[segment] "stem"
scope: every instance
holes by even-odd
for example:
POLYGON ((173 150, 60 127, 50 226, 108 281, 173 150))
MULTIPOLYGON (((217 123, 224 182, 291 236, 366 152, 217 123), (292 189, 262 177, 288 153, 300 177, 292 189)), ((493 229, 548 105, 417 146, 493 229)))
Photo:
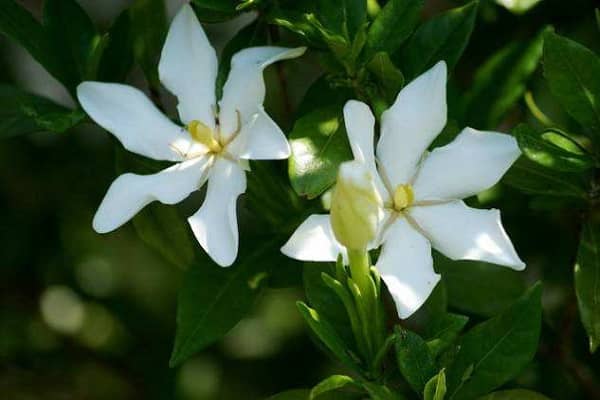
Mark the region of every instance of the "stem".
POLYGON ((368 302, 369 306, 374 303, 375 298, 372 287, 370 273, 370 263, 368 254, 366 250, 354 250, 348 249, 348 255, 352 280, 355 282, 363 296, 368 302))

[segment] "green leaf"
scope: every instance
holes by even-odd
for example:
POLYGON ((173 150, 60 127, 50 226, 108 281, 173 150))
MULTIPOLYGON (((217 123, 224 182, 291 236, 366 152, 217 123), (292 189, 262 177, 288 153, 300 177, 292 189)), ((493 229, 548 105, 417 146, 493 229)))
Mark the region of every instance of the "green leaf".
POLYGON ((525 124, 519 124, 512 132, 516 138, 523 153, 530 160, 545 167, 559 171, 572 172, 579 172, 584 171, 593 167, 594 163, 592 158, 583 153, 581 149, 577 147, 573 147, 574 142, 570 141, 566 136, 562 136, 553 131, 538 132, 531 127, 525 124))
POLYGON ((447 313, 439 317, 432 320, 431 323, 426 326, 423 336, 432 355, 436 356, 439 354, 454 342, 467 323, 469 319, 467 316, 449 313, 447 313))
POLYGON ((0 9, 0 32, 15 41, 27 50, 31 56, 39 62, 49 73, 66 86, 72 88, 76 87, 77 81, 74 66, 68 63, 63 62, 59 57, 55 45, 47 34, 41 24, 37 22, 31 14, 13 0, 4 0, 0 9))
POLYGON ((360 387, 360 384, 352 378, 348 376, 342 375, 333 375, 322 381, 311 390, 309 399, 314 399, 327 392, 335 391, 344 387, 349 386, 360 387))
POLYGON ((378 400, 403 400, 406 398, 399 393, 385 386, 376 383, 366 382, 366 381, 362 383, 365 389, 371 397, 371 399, 378 400))
POLYGON ((430 352, 426 342, 417 334, 397 326, 395 330, 397 337, 395 342, 396 358, 399 370, 414 391, 418 393, 422 393, 426 384, 436 372, 435 363, 432 355, 430 352))
POLYGON ((492 316, 503 310, 524 292, 526 288, 522 274, 504 267, 477 261, 453 261, 438 253, 434 253, 434 264, 441 275, 447 289, 450 306, 463 311, 483 316, 492 316))
POLYGON ((503 178, 503 182, 525 193, 539 195, 563 197, 581 200, 587 200, 587 183, 581 174, 570 173, 553 170, 542 166, 522 156, 513 164, 507 173, 503 178))
POLYGON ((423 6, 423 0, 390 0, 379 12, 369 28, 365 50, 367 61, 373 55, 380 52, 394 53, 409 36, 411 34, 419 20, 421 10, 423 6))
POLYGON ((314 333, 329 350, 343 363, 348 367, 356 370, 360 370, 356 360, 350 355, 344 342, 338 335, 335 330, 316 310, 309 307, 304 302, 298 302, 297 305, 301 314, 314 333))
POLYGON ((290 390, 276 394, 267 398, 266 400, 307 400, 310 393, 310 389, 294 389, 290 390))
POLYGON ((170 362, 170 366, 176 366, 224 335, 250 310, 261 290, 261 286, 257 284, 257 279, 267 273, 269 268, 264 262, 265 257, 277 251, 280 245, 278 241, 261 238, 254 238, 255 240, 244 240, 237 261, 231 268, 223 268, 204 257, 189 268, 183 279, 183 285, 178 295, 177 328, 174 348, 170 362))
POLYGON ((97 33, 91 20, 87 14, 75 0, 46 0, 43 9, 43 21, 46 33, 54 44, 54 48, 63 65, 70 65, 75 69, 72 83, 65 86, 73 93, 77 84, 82 81, 95 78, 96 65, 94 65, 93 58, 96 48, 100 41, 100 37, 97 33))
POLYGON ((575 287, 581 319, 584 326, 589 337, 589 346, 592 353, 596 351, 600 343, 600 222, 590 219, 584 223, 577 259, 574 272, 575 276, 575 287))
POLYGON ((430 379, 425 386, 423 394, 425 400, 443 400, 445 396, 447 390, 446 383, 445 371, 443 368, 439 373, 430 379))
POLYGON ((471 399, 487 393, 505 383, 518 374, 529 363, 536 353, 541 325, 541 284, 537 283, 509 308, 497 316, 476 326, 464 335, 459 344, 459 349, 453 362, 447 370, 449 399, 471 399))
POLYGON ((106 44, 99 63, 97 77, 98 81, 117 82, 124 82, 132 67, 134 59, 133 54, 133 40, 130 15, 129 10, 124 10, 117 18, 109 30, 106 37, 106 44))
POLYGON ((392 103, 404 84, 404 77, 402 73, 393 63, 390 58, 388 53, 384 52, 379 52, 373 56, 367 66, 367 68, 376 79, 380 90, 388 103, 392 103))
POLYGON ((317 4, 315 14, 322 23, 325 28, 335 33, 339 34, 350 42, 353 40, 355 35, 359 30, 367 21, 366 0, 341 0, 337 1, 325 0, 317 0, 317 4))
POLYGON ((200 21, 209 23, 222 22, 234 18, 238 12, 237 7, 238 3, 242 3, 241 1, 233 0, 193 0, 192 3, 196 11, 196 15, 200 21))
POLYGON ((62 133, 81 122, 85 118, 85 114, 78 110, 71 110, 55 103, 48 99, 31 94, 22 90, 6 84, 0 84, 0 138, 5 138, 42 131, 50 131, 58 133, 62 133))
POLYGON ((136 0, 129 9, 132 27, 132 35, 134 54, 136 60, 139 64, 149 84, 153 88, 158 88, 160 84, 158 77, 158 65, 159 57, 167 31, 165 9, 165 5, 163 0, 136 0))
POLYGON ((505 116, 522 97, 526 90, 528 80, 535 71, 542 54, 543 31, 528 41, 515 41, 502 48, 484 63, 476 73, 472 87, 466 94, 462 103, 462 123, 481 129, 496 129, 498 125, 505 116))
POLYGON ((592 132, 592 138, 600 142, 600 79, 600 58, 591 51, 580 44, 551 32, 547 32, 544 36, 544 75, 553 94, 573 118, 579 122, 584 129, 592 132))
POLYGON ((443 13, 429 20, 421 26, 417 30, 411 38, 401 50, 397 59, 408 80, 411 80, 442 60, 446 61, 449 71, 453 69, 466 47, 473 29, 477 12, 477 0, 466 5, 443 13))
POLYGON ((549 398, 539 393, 528 390, 520 389, 515 389, 511 390, 507 390, 494 392, 478 399, 479 400, 550 400, 549 398))
POLYGON ((321 194, 332 185, 335 181, 339 164, 352 158, 343 120, 341 104, 333 104, 323 108, 317 109, 297 119, 289 136, 292 153, 288 165, 288 170, 292 186, 298 195, 313 198, 321 194))

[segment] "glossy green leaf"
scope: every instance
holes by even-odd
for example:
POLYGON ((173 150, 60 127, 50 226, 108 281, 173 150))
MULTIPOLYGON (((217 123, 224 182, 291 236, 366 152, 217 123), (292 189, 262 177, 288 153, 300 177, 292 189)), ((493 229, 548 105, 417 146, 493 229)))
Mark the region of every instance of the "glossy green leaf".
POLYGON ((366 22, 367 17, 366 6, 366 1, 362 0, 341 0, 337 1, 325 0, 316 0, 316 7, 315 14, 322 23, 325 28, 333 32, 341 35, 349 41, 353 40, 355 35, 366 22))
POLYGON ((187 270, 178 296, 177 329, 174 347, 169 365, 175 366, 223 336, 250 310, 262 288, 262 277, 268 276, 269 263, 264 261, 272 254, 278 251, 281 242, 258 237, 253 240, 240 241, 243 243, 236 263, 231 268, 223 268, 208 260, 208 257, 202 257, 187 270))
POLYGON ((97 33, 91 20, 87 14, 75 0, 46 0, 43 9, 43 21, 46 34, 54 44, 54 48, 63 65, 69 65, 75 69, 73 76, 74 82, 65 86, 74 93, 76 85, 81 81, 95 78, 96 66, 93 57, 97 47, 100 42, 100 37, 97 33))
POLYGON ((359 369, 357 361, 348 351, 344 342, 338 335, 335 330, 316 310, 311 308, 302 302, 298 302, 297 305, 301 314, 313 332, 320 340, 336 357, 339 360, 348 367, 357 370, 359 369))
POLYGON ((439 373, 430 379, 425 386, 424 390, 423 395, 424 400, 443 400, 447 391, 446 382, 445 370, 442 369, 439 373))
POLYGON ((551 90, 555 97, 573 118, 579 122, 585 131, 591 131, 595 140, 600 140, 600 79, 600 58, 590 50, 575 42, 551 32, 547 32, 544 36, 544 74, 551 90))
POLYGON ((478 399, 479 400, 550 400, 549 398, 539 393, 528 390, 522 389, 514 389, 512 390, 507 390, 494 392, 487 395, 478 399))
POLYGON ((123 82, 127 77, 132 67, 134 59, 133 54, 133 40, 130 15, 129 10, 124 10, 117 18, 109 30, 106 37, 106 43, 99 64, 97 74, 97 80, 109 82, 123 82))
POLYGON ((489 392, 505 383, 516 376, 531 361, 537 350, 541 324, 541 284, 538 283, 531 288, 509 308, 497 316, 476 326, 465 334, 459 343, 459 349, 453 362, 447 370, 448 390, 448 399, 472 399, 489 392))
POLYGON ((132 27, 132 35, 134 55, 151 87, 158 88, 160 84, 158 77, 158 64, 160 55, 167 31, 165 8, 165 4, 163 0, 136 0, 129 9, 132 27))
POLYGON ((467 316, 449 313, 445 313, 440 317, 432 319, 431 323, 426 326, 423 335, 431 354, 435 356, 439 354, 454 342, 467 323, 469 319, 467 316))
POLYGON ((589 345, 591 353, 595 352, 600 344, 600 223, 595 220, 589 220, 584 223, 575 268, 575 287, 581 319, 589 338, 589 345))
POLYGON ((345 130, 342 113, 342 105, 335 104, 312 111, 296 120, 293 129, 289 136, 292 154, 289 160, 288 170, 292 186, 298 195, 313 198, 321 194, 332 185, 335 181, 339 164, 351 158, 351 153, 345 130))
POLYGON ((332 375, 319 383, 311 390, 309 399, 312 400, 327 392, 330 392, 338 390, 348 386, 360 387, 359 383, 352 378, 348 376, 344 375, 332 375))
POLYGON ((55 103, 48 99, 31 94, 22 90, 6 84, 0 84, 0 138, 5 138, 42 131, 50 131, 58 133, 62 133, 81 122, 85 118, 85 114, 77 110, 71 110, 55 103))
POLYGON ((422 393, 426 384, 436 372, 435 362, 426 342, 417 334, 407 330, 403 329, 398 326, 395 330, 397 338, 395 342, 395 347, 397 364, 400 371, 413 390, 418 393, 422 393))
POLYGON ((539 132, 525 124, 522 124, 513 129, 512 133, 516 138, 520 148, 525 156, 532 161, 544 167, 559 171, 572 172, 577 172, 584 171, 592 167, 594 163, 593 159, 581 151, 581 149, 569 147, 573 142, 567 143, 563 143, 567 138, 559 135, 553 131, 539 132))
POLYGON ((472 261, 453 261, 435 252, 434 257, 434 264, 442 276, 442 279, 446 286, 450 306, 466 312, 484 316, 491 316, 496 314, 512 304, 526 289, 523 274, 504 267, 482 262, 472 261))
POLYGON ((443 13, 429 20, 419 27, 411 38, 400 51, 397 59, 408 80, 411 80, 442 60, 446 61, 449 71, 453 69, 467 45, 474 27, 475 20, 477 13, 477 0, 466 5, 443 13))
POLYGON ((462 122, 479 129, 496 129, 498 125, 506 115, 522 97, 526 90, 528 81, 537 68, 542 53, 543 31, 530 40, 522 41, 513 41, 493 55, 477 70, 471 89, 466 94, 462 102, 462 122))
POLYGON ((587 199, 587 193, 586 188, 588 184, 584 177, 578 173, 569 173, 550 169, 542 166, 524 157, 520 157, 513 165, 503 178, 503 182, 508 184, 525 193, 531 194, 562 197, 577 199, 587 199))
POLYGON ((368 60, 374 55, 379 52, 394 53, 409 36, 411 34, 419 20, 421 10, 423 6, 423 0, 389 0, 377 15, 369 28, 365 47, 366 59, 368 60))

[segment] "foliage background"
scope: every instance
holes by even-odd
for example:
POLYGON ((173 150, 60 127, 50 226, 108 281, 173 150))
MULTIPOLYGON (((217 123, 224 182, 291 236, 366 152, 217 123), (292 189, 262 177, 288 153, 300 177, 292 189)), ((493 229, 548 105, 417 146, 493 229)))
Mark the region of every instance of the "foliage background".
MULTIPOLYGON (((309 336, 294 303, 303 296, 301 263, 273 261, 285 271, 286 282, 271 280, 247 317, 221 340, 175 369, 167 367, 174 337, 177 293, 183 274, 176 257, 147 244, 130 223, 109 235, 98 235, 91 230, 92 215, 116 173, 114 164, 122 158, 109 135, 88 123, 62 134, 43 132, 2 140, 0 149, 0 383, 3 399, 258 399, 289 388, 311 387, 328 374, 341 371, 339 365, 326 358, 309 336)), ((589 354, 586 335, 579 319, 573 285, 573 267, 579 239, 578 211, 568 207, 550 207, 505 185, 472 201, 482 206, 501 208, 507 229, 520 254, 528 263, 527 271, 521 274, 486 265, 440 262, 446 278, 441 291, 447 291, 450 309, 471 315, 471 324, 498 313, 536 280, 544 281, 542 340, 534 361, 515 381, 515 385, 532 388, 555 399, 591 399, 600 397, 600 358, 589 354)), ((600 47, 592 0, 546 0, 524 15, 516 16, 491 1, 481 1, 472 38, 456 67, 450 84, 449 109, 460 107, 463 90, 470 87, 475 70, 501 48, 515 41, 531 40, 544 26, 551 25, 560 33, 599 53, 600 47)), ((317 57, 310 56, 267 70, 267 109, 288 133, 296 110, 308 86, 320 73, 317 57)), ((0 80, 51 98, 67 106, 74 104, 66 91, 21 48, 2 36, 0 40, 0 80)), ((562 126, 578 129, 552 97, 539 67, 526 83, 540 107, 562 126)), ((130 1, 79 1, 100 31, 105 31, 130 1)), ((505 132, 521 122, 536 124, 520 95, 495 124, 505 132)), ((230 22, 204 25, 212 42, 220 50, 249 18, 243 17, 230 22)), ((424 19, 458 5, 461 1, 427 0, 424 19)), ((256 222, 250 193, 242 204, 241 227, 256 222)), ((474 112, 465 118, 477 128, 486 128, 491 115, 474 112)), ((148 87, 140 66, 136 66, 126 79, 137 87, 148 87)), ((187 216, 202 196, 202 192, 179 207, 182 214, 187 216)), ((26 7, 39 17, 41 1, 25 1, 26 7)), ((285 179, 286 163, 272 163, 273 168, 285 179)), ((167 14, 171 17, 181 2, 168 1, 167 14)), ((161 92, 168 109, 173 110, 173 99, 161 92)), ((180 232, 173 241, 190 240, 180 232)), ((282 32, 284 42, 298 40, 282 32)), ((497 75, 495 88, 501 85, 503 76, 497 75)), ((418 326, 418 314, 408 323, 418 326)), ((429 303, 433 307, 438 296, 434 295, 429 303)), ((242 242, 251 238, 242 232, 242 242)))

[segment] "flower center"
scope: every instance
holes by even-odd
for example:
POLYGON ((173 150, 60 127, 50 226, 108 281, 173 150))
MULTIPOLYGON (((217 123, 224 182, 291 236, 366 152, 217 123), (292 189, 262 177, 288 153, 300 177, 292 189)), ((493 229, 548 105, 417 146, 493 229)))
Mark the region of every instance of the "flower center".
POLYGON ((206 125, 200 121, 194 120, 188 124, 187 129, 194 140, 206 146, 212 154, 213 153, 217 154, 222 151, 223 147, 219 142, 216 137, 215 133, 206 125))
POLYGON ((409 207, 413 204, 414 200, 414 193, 411 184, 402 184, 397 186, 394 192, 393 197, 393 207, 395 211, 400 212, 409 207))

